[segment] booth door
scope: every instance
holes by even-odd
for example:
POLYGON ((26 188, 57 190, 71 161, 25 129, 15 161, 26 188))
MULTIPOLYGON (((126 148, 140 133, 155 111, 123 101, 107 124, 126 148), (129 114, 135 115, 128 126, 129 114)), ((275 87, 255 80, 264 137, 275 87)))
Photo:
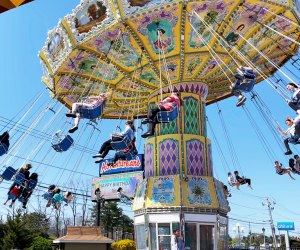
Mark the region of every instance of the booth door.
POLYGON ((185 249, 188 250, 214 250, 215 248, 215 226, 213 225, 197 223, 186 223, 185 226, 185 249))

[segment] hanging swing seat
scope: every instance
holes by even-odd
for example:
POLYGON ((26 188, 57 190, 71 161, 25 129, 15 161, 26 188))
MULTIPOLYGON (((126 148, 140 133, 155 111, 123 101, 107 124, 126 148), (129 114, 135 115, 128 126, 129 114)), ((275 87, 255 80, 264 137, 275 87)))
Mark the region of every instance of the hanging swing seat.
POLYGON ((42 196, 44 199, 50 201, 48 200, 52 200, 53 194, 52 192, 47 192, 42 195, 42 196))
POLYGON ((240 80, 244 80, 245 78, 248 79, 255 79, 256 77, 254 73, 253 72, 253 71, 244 70, 243 73, 239 73, 235 74, 235 78, 240 80))
POLYGON ((103 103, 99 103, 98 105, 91 107, 83 107, 79 108, 79 113, 81 118, 89 119, 92 120, 97 118, 102 115, 104 108, 104 107, 103 103))
POLYGON ((37 184, 37 180, 33 180, 31 179, 28 183, 26 189, 29 193, 30 192, 35 189, 35 188, 37 184))
POLYGON ((0 176, 0 184, 3 180, 7 180, 7 181, 11 180, 14 175, 16 174, 16 170, 15 169, 11 167, 7 167, 4 171, 0 176))
POLYGON ((126 149, 130 144, 131 142, 131 140, 128 135, 123 136, 119 134, 115 133, 117 134, 112 134, 111 139, 112 137, 111 145, 113 149, 118 151, 126 149))
POLYGON ((56 133, 53 138, 52 141, 52 147, 53 147, 55 151, 59 152, 63 152, 68 150, 72 145, 74 141, 70 135, 65 136, 65 138, 61 139, 61 137, 56 133), (58 138, 58 142, 57 140, 58 138))
POLYGON ((173 121, 177 119, 178 115, 178 105, 174 105, 172 109, 169 111, 162 111, 158 112, 156 118, 159 123, 168 123, 173 121))
POLYGON ((245 70, 239 70, 240 72, 239 71, 236 75, 235 73, 235 77, 237 80, 235 86, 233 89, 233 91, 237 91, 236 90, 244 92, 251 92, 254 87, 256 79, 256 77, 253 71, 245 70))
POLYGON ((126 160, 131 160, 136 156, 138 155, 138 152, 136 148, 134 146, 132 149, 127 152, 124 152, 124 157, 125 155, 126 160))
POLYGON ((238 90, 244 92, 249 92, 253 90, 255 84, 255 80, 251 80, 247 79, 241 80, 238 79, 236 83, 236 86, 232 89, 233 91, 238 90))
POLYGON ((18 172, 15 177, 14 184, 17 184, 21 186, 23 185, 25 180, 25 176, 22 172, 18 172))
POLYGON ((6 144, 0 143, 0 156, 1 156, 7 153, 8 152, 8 148, 6 144))

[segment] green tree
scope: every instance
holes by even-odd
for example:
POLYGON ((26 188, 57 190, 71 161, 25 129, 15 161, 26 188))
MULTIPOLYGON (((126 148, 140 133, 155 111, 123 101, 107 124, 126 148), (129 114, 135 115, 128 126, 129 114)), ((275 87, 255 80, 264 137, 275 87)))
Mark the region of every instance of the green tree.
MULTIPOLYGON (((106 202, 103 207, 101 207, 100 219, 100 223, 101 227, 105 229, 106 232, 112 232, 114 227, 122 228, 123 232, 127 232, 132 233, 134 232, 133 220, 128 217, 128 216, 124 214, 122 209, 118 207, 116 202, 106 202)), ((97 222, 97 205, 95 205, 91 210, 91 217, 92 221, 96 226, 97 222)))
POLYGON ((24 214, 23 217, 24 218, 22 218, 26 228, 31 231, 34 236, 40 236, 48 238, 48 231, 50 226, 46 216, 45 214, 37 212, 32 212, 34 213, 24 214))
POLYGON ((7 232, 4 236, 3 238, 1 250, 9 250, 14 248, 14 243, 16 239, 16 235, 12 232, 7 232))
POLYGON ((33 242, 30 248, 30 250, 52 250, 52 245, 49 239, 44 238, 40 236, 39 236, 35 238, 34 238, 33 242))
POLYGON ((13 218, 9 216, 7 219, 5 231, 4 230, 3 246, 7 246, 9 250, 10 249, 12 248, 23 249, 30 247, 30 245, 34 236, 33 235, 31 231, 26 227, 26 223, 22 220, 22 216, 20 212, 17 212, 17 215, 13 218), (12 241, 13 243, 13 247, 9 248, 11 244, 12 241))

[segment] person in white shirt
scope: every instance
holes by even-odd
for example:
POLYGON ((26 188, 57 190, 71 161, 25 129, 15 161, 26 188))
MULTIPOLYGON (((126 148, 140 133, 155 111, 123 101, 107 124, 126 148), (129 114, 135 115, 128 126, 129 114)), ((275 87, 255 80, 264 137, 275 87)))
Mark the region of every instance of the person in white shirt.
POLYGON ((298 85, 294 83, 290 83, 286 85, 286 87, 287 89, 292 92, 292 94, 291 99, 287 99, 286 101, 291 108, 296 111, 299 116, 300 114, 300 89, 298 85))
POLYGON ((174 229, 176 230, 173 230, 173 233, 171 237, 171 250, 178 250, 178 238, 180 235, 180 233, 178 229, 174 229))
POLYGON ((240 184, 233 176, 231 172, 228 172, 228 184, 231 186, 236 186, 237 189, 239 189, 240 184))
POLYGON ((285 155, 291 155, 292 153, 292 152, 289 146, 289 143, 297 144, 300 137, 300 124, 296 124, 292 118, 291 117, 287 117, 285 124, 289 127, 288 129, 284 131, 280 126, 277 126, 277 129, 282 136, 286 136, 288 137, 284 139, 284 143, 287 151, 286 150, 285 155))
POLYGON ((77 102, 72 104, 72 108, 71 112, 66 114, 67 117, 71 117, 74 118, 74 125, 69 131, 69 133, 71 133, 75 132, 78 128, 79 122, 81 118, 79 111, 82 108, 95 108, 101 106, 99 105, 104 105, 107 99, 107 94, 101 94, 98 96, 90 96, 88 97, 86 102, 77 102))

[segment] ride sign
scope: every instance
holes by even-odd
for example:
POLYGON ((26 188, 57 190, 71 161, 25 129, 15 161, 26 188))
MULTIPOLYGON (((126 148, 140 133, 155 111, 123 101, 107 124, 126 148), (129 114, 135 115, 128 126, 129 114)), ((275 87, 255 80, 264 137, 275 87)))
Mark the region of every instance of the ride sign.
POLYGON ((277 222, 277 229, 280 230, 284 230, 286 231, 291 230, 295 230, 294 223, 295 222, 277 222))
POLYGON ((114 160, 113 159, 109 159, 103 160, 100 162, 100 176, 102 175, 118 173, 124 172, 137 171, 143 170, 143 154, 139 154, 136 156, 131 160, 121 160, 117 161, 114 165, 108 164, 110 163, 114 160))
POLYGON ((143 180, 143 172, 141 171, 136 171, 134 172, 130 172, 117 174, 107 175, 101 177, 95 178, 93 178, 92 183, 92 199, 96 201, 96 197, 95 191, 98 187, 104 200, 119 200, 118 189, 122 188, 123 192, 127 197, 132 198, 134 197, 136 186, 142 182, 143 180))

